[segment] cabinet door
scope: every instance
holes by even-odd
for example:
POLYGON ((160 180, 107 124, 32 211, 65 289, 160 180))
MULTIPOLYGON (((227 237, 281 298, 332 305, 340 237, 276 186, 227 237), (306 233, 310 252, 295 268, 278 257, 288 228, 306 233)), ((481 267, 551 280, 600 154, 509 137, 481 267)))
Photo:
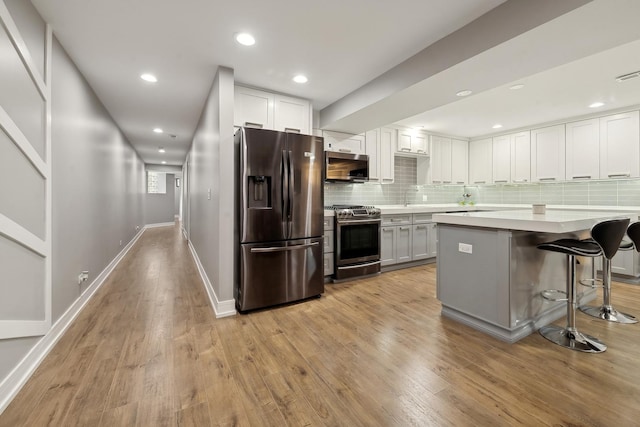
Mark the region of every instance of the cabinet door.
POLYGON ((412 260, 418 260, 425 259, 429 257, 428 245, 428 230, 429 224, 420 224, 416 225, 413 225, 412 236, 413 241, 412 244, 412 260))
POLYGON ((366 149, 365 144, 365 138, 364 134, 356 135, 330 131, 323 131, 325 150, 351 153, 358 154, 364 154, 366 149))
POLYGON ((411 153, 411 148, 412 136, 410 131, 398 130, 397 147, 397 151, 403 153, 411 153))
POLYGON ((334 253, 325 253, 323 256, 323 268, 324 276, 330 276, 334 274, 334 253))
POLYGON ((239 86, 235 86, 234 91, 234 125, 241 127, 243 126, 270 129, 274 129, 274 119, 273 115, 275 98, 274 94, 250 88, 239 86))
POLYGON ((394 183, 394 153, 396 145, 397 133, 396 129, 385 128, 381 128, 379 135, 379 169, 380 179, 382 183, 394 183))
POLYGON ((371 131, 367 131, 365 134, 365 152, 369 157, 369 182, 380 182, 380 137, 380 129, 376 129, 371 131))
POLYGON ((390 227, 381 227, 381 265, 383 266, 397 264, 396 247, 396 229, 399 227, 392 226, 390 227))
POLYGON ((493 159, 492 150, 492 138, 469 142, 469 182, 472 184, 487 184, 492 182, 493 159))
POLYGON ((411 224, 406 226, 398 226, 397 229, 396 248, 397 262, 399 263, 411 261, 412 251, 412 228, 411 224))
POLYGON ((302 133, 303 134, 310 134, 311 128, 311 109, 309 101, 280 95, 275 95, 274 124, 274 129, 278 131, 302 133))
POLYGON ((452 180, 451 175, 451 140, 452 139, 438 136, 431 136, 432 145, 431 156, 432 180, 433 183, 451 183, 452 180))
POLYGON ((634 111, 600 118, 600 178, 640 177, 640 142, 639 111, 634 111))
POLYGON ((636 258, 636 250, 631 250, 629 251, 618 251, 616 255, 612 258, 611 269, 612 273, 614 273, 632 276, 635 275, 634 270, 634 265, 636 258))
POLYGON ((577 122, 567 123, 565 127, 566 135, 566 179, 570 180, 585 179, 597 179, 600 175, 600 134, 599 119, 591 119, 577 122))
POLYGON ((531 130, 531 167, 532 181, 561 181, 565 179, 565 124, 537 129, 531 130))
POLYGON ((493 138, 492 148, 493 168, 493 182, 500 183, 506 183, 510 182, 511 164, 511 150, 510 137, 507 135, 504 136, 496 137, 493 138))
POLYGON ((451 142, 451 182, 457 184, 464 184, 468 182, 468 163, 469 145, 468 141, 452 139, 451 142))
POLYGON ((526 131, 510 135, 511 151, 511 182, 529 182, 531 179, 531 159, 530 136, 530 131, 526 131))
POLYGON ((414 134, 411 141, 411 151, 418 154, 428 154, 428 143, 426 135, 422 134, 414 134))
POLYGON ((428 249, 429 257, 435 257, 437 254, 437 224, 433 223, 428 225, 428 249))

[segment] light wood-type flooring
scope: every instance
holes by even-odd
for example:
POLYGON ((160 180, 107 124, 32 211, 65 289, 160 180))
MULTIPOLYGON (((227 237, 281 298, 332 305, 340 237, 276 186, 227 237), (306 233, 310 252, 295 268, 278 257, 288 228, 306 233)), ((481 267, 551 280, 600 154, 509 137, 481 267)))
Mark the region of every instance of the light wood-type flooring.
MULTIPOLYGON (((431 265, 382 274, 374 278, 329 285, 323 297, 299 304, 216 320, 185 242, 176 226, 147 230, 0 417, 0 426, 207 426, 212 425, 309 426, 635 426, 640 425, 640 325, 616 325, 578 314, 578 327, 604 340, 610 347, 604 354, 586 354, 563 349, 534 334, 515 344, 507 344, 440 316, 440 305, 435 296, 435 266, 431 265)), ((640 287, 615 282, 612 296, 617 307, 640 314, 640 287)))

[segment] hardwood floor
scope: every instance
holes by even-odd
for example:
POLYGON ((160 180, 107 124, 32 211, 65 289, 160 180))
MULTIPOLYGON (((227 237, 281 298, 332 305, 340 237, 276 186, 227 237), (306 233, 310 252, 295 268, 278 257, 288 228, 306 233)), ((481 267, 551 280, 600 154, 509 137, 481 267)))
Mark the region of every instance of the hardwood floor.
MULTIPOLYGON (((328 425, 333 426, 485 426, 516 425, 539 426, 636 426, 640 417, 640 325, 616 325, 578 314, 579 328, 604 340, 610 347, 604 354, 584 354, 561 348, 534 334, 511 346, 440 316, 440 305, 435 296, 435 269, 433 265, 386 273, 374 278, 327 286, 324 296, 304 303, 215 320, 187 246, 176 227, 148 229, 0 417, 0 426, 236 426, 328 425)), ((614 282, 613 299, 617 307, 640 315, 640 287, 614 282)))

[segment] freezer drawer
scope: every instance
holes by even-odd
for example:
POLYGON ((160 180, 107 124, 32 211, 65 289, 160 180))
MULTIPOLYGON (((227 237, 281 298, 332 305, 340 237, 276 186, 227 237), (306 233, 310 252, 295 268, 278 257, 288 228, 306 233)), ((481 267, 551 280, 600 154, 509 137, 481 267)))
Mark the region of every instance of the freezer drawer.
POLYGON ((323 269, 322 238, 314 238, 280 242, 275 244, 267 243, 241 245, 240 281, 238 291, 236 295, 236 306, 239 311, 246 311, 295 301, 319 295, 324 292, 323 269))

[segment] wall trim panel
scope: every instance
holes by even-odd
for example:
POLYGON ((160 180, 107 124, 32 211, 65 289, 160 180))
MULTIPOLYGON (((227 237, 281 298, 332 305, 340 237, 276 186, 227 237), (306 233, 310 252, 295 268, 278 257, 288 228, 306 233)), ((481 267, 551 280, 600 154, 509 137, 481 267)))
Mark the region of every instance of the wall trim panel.
POLYGON ((44 241, 17 223, 0 213, 0 235, 2 235, 45 258, 47 258, 50 251, 48 244, 44 241))
POLYGON ((235 307, 235 300, 229 300, 219 301, 212 285, 197 254, 197 253, 190 240, 189 239, 188 244, 206 291, 209 297, 210 302, 215 314, 216 318, 228 317, 237 314, 235 307))
MULTIPOLYGON (((47 180, 50 175, 50 169, 30 143, 15 123, 0 105, 0 126, 17 147, 25 156, 43 178, 47 180)), ((47 129, 49 126, 49 121, 47 121, 47 129)), ((45 138, 45 145, 48 142, 45 138)), ((48 106, 50 103, 46 102, 48 106)))
POLYGON ((100 288, 111 273, 141 236, 146 228, 142 228, 133 238, 85 290, 46 333, 21 361, 0 384, 0 414, 4 411, 55 345, 71 325, 88 302, 100 288))

